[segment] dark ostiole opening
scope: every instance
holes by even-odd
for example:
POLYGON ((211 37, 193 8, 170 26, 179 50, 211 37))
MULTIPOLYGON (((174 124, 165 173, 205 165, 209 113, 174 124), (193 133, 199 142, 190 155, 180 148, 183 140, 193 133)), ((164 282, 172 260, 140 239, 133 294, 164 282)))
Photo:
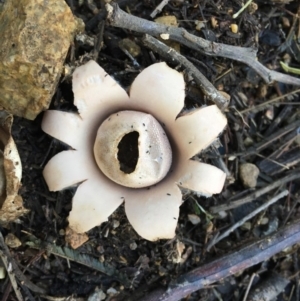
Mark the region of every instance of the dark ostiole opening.
POLYGON ((138 142, 139 134, 136 130, 125 135, 124 136, 121 140, 118 145, 118 152, 117 156, 120 164, 120 170, 128 174, 132 173, 135 169, 137 164, 139 153, 138 142))

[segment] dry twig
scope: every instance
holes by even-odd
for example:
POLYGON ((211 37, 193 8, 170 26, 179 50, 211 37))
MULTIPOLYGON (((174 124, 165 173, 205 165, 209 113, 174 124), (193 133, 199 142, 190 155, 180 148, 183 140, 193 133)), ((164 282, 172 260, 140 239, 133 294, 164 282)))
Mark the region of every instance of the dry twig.
MULTIPOLYGON (((243 114, 252 111, 250 112, 256 113, 265 109, 270 105, 274 104, 275 105, 280 101, 285 98, 291 95, 295 94, 300 93, 300 89, 296 89, 298 90, 292 91, 284 95, 281 95, 277 97, 270 100, 264 102, 258 105, 251 107, 248 108, 238 112, 241 113, 239 114, 243 114)), ((294 104, 296 103, 292 103, 290 104, 294 104)))
POLYGON ((300 178, 300 172, 298 171, 294 171, 294 172, 262 188, 251 193, 247 196, 231 202, 229 201, 231 203, 210 207, 209 211, 214 214, 223 211, 235 208, 243 204, 245 204, 250 202, 265 194, 274 189, 278 187, 296 179, 300 178))
POLYGON ((168 4, 169 0, 162 0, 160 3, 151 14, 150 13, 151 18, 155 18, 157 14, 161 12, 165 5, 166 6, 168 4))
POLYGON ((168 26, 143 19, 129 14, 120 9, 117 4, 106 4, 106 8, 108 13, 107 19, 111 25, 117 27, 151 35, 157 37, 164 35, 165 38, 166 34, 170 40, 176 41, 190 48, 210 56, 218 56, 227 58, 244 63, 255 70, 263 79, 268 84, 274 81, 277 81, 300 86, 300 79, 285 74, 270 70, 257 61, 257 51, 251 48, 241 47, 212 42, 188 33, 185 29, 171 26, 168 26))
MULTIPOLYGON (((138 299, 138 301, 177 301, 196 291, 204 288, 219 280, 264 261, 288 247, 292 246, 300 241, 300 220, 298 220, 293 223, 279 230, 274 234, 251 243, 207 264, 203 265, 180 277, 166 288, 160 288, 148 293, 145 297, 138 299)), ((126 300, 137 300, 131 298, 126 300)))
POLYGON ((219 93, 219 92, 197 68, 189 61, 183 56, 170 47, 156 39, 146 34, 143 39, 144 45, 160 55, 181 65, 186 68, 188 73, 192 76, 205 95, 212 101, 222 110, 226 109, 228 102, 224 96, 219 93))
POLYGON ((253 217, 263 210, 264 210, 277 201, 288 194, 288 190, 285 190, 281 192, 281 193, 267 201, 267 202, 260 206, 249 214, 247 215, 227 229, 225 232, 218 236, 212 239, 208 244, 206 248, 208 252, 209 251, 213 245, 214 245, 226 237, 232 232, 239 227, 245 223, 245 222, 253 217))
MULTIPOLYGON (((0 257, 4 265, 8 275, 10 279, 11 286, 13 287, 15 293, 18 300, 18 301, 22 301, 24 300, 17 283, 15 275, 11 267, 11 265, 8 259, 5 255, 0 248, 0 257)), ((0 235, 1 236, 1 232, 0 235)), ((1 238, 0 239, 1 241, 1 238)))

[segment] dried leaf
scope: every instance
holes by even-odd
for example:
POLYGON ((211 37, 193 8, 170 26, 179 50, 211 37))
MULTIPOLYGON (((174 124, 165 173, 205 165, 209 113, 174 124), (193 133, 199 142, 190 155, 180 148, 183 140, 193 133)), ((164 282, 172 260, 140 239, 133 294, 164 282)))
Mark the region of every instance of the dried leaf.
POLYGON ((20 187, 21 183, 22 169, 20 158, 15 144, 13 139, 11 135, 11 126, 13 121, 13 117, 9 114, 4 111, 0 111, 0 149, 2 153, 0 153, 0 157, 2 155, 3 161, 3 165, 2 169, 0 163, 0 180, 2 184, 0 184, 0 219, 0 223, 4 225, 12 221, 17 222, 19 217, 29 211, 23 207, 23 202, 22 197, 18 195, 18 191, 20 187), (3 189, 4 186, 7 189, 3 189), (1 190, 2 185, 2 192, 1 190))

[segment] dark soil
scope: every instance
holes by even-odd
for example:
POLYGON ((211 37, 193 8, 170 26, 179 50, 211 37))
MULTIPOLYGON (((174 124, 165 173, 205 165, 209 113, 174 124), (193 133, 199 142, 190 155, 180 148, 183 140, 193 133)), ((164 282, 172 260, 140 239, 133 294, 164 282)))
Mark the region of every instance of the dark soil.
MULTIPOLYGON (((239 62, 216 56, 207 56, 180 44, 180 53, 193 63, 218 89, 230 95, 231 101, 225 112, 228 119, 228 126, 220 138, 220 145, 209 148, 199 156, 204 161, 217 166, 227 172, 227 181, 222 193, 209 198, 200 197, 185 192, 175 239, 150 242, 138 236, 129 223, 122 206, 110 217, 108 222, 88 232, 89 240, 73 253, 63 257, 56 251, 51 252, 48 247, 50 243, 60 247, 67 247, 64 236, 68 216, 76 188, 54 193, 49 192, 42 175, 43 168, 50 158, 68 147, 46 135, 41 129, 42 114, 32 121, 14 117, 13 135, 19 151, 23 167, 22 187, 20 193, 30 213, 21 218, 21 223, 13 223, 7 228, 0 228, 3 236, 12 233, 22 241, 22 246, 10 250, 12 256, 25 276, 32 282, 46 291, 43 296, 29 289, 23 281, 19 283, 21 293, 25 300, 87 300, 98 288, 106 294, 106 300, 144 300, 148 292, 160 287, 166 287, 175 282, 184 274, 233 250, 270 235, 299 218, 300 212, 299 201, 300 181, 295 178, 280 185, 240 206, 234 205, 227 210, 210 209, 222 204, 228 205, 288 175, 298 174, 300 165, 299 132, 300 126, 299 93, 291 94, 298 87, 278 82, 266 85, 254 70, 239 62), (241 219, 285 189, 289 190, 289 194, 263 210, 208 250, 211 241, 241 219), (256 188, 245 188, 239 176, 239 169, 242 163, 254 163, 260 170, 256 188), (111 266, 129 279, 129 285, 115 275, 108 276, 94 268, 93 260, 111 266), (267 105, 258 112, 254 107, 276 97, 283 97, 274 104, 267 105), (79 254, 87 254, 85 265, 80 263, 79 254), (195 226, 190 220, 197 215, 201 222, 195 226), (28 242, 34 242, 36 247, 29 247, 28 242), (282 133, 288 125, 290 130, 282 133), (240 113, 249 108, 248 112, 240 113), (115 291, 116 295, 109 294, 115 291)), ((284 72, 280 67, 280 61, 289 61, 290 66, 300 69, 300 13, 298 1, 255 1, 257 9, 251 12, 247 9, 234 20, 231 15, 241 9, 242 1, 237 0, 203 1, 191 0, 187 1, 171 0, 157 16, 169 15, 176 16, 179 26, 193 34, 215 42, 258 49, 258 61, 272 70, 284 72), (195 21, 204 21, 202 30, 196 31, 195 21), (229 27, 233 23, 238 24, 238 33, 233 33, 229 27)), ((97 60, 100 65, 124 87, 128 88, 136 76, 147 66, 165 59, 142 45, 142 34, 120 28, 114 28, 105 23, 104 1, 90 1, 66 0, 74 13, 84 21, 87 29, 85 34, 95 40, 95 47, 83 42, 75 41, 65 62, 72 68, 92 58, 97 60), (133 60, 119 43, 127 37, 140 47, 140 53, 133 60)), ((254 287, 259 284, 263 292, 271 287, 264 300, 274 300, 279 293, 278 300, 299 300, 299 279, 298 250, 297 245, 284 250, 271 258, 246 269, 242 267, 238 273, 227 273, 224 279, 186 296, 183 300, 243 300, 248 286, 254 287), (281 287, 282 293, 274 292, 274 287, 281 287)), ((71 78, 62 76, 50 108, 67 111, 74 111, 71 78)), ((161 0, 128 1, 118 0, 118 4, 124 10, 144 19, 151 20, 150 15, 161 0)), ((210 103, 190 76, 186 72, 186 108, 189 109, 210 103)), ((0 283, 0 301, 18 300, 7 276, 0 283)), ((167 61, 170 66, 185 72, 183 67, 167 61)), ((262 251, 257 247, 257 256, 262 251)), ((248 300, 259 300, 250 296, 248 300)))

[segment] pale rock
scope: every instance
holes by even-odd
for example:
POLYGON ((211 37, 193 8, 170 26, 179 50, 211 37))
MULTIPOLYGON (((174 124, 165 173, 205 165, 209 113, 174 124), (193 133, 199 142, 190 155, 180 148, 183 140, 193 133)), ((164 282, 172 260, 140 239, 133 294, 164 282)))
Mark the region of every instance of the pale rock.
POLYGON ((188 218, 190 222, 194 225, 195 225, 199 224, 201 220, 199 216, 195 214, 188 214, 188 218))
POLYGON ((8 247, 13 248, 17 248, 23 244, 21 242, 14 234, 10 233, 5 237, 5 243, 6 243, 8 247))
POLYGON ((242 182, 245 188, 252 188, 256 187, 257 183, 257 179, 259 174, 259 170, 256 166, 256 165, 249 163, 243 163, 245 164, 241 164, 239 168, 239 175, 242 182))
POLYGON ((50 103, 52 97, 56 90, 56 86, 63 70, 63 65, 70 45, 77 31, 83 30, 84 26, 81 20, 74 17, 70 9, 64 0, 49 1, 41 0, 12 0, 8 1, 0 2, 0 34, 1 38, 0 53, 0 106, 4 109, 13 114, 30 119, 34 119, 41 111, 47 109, 50 103))

